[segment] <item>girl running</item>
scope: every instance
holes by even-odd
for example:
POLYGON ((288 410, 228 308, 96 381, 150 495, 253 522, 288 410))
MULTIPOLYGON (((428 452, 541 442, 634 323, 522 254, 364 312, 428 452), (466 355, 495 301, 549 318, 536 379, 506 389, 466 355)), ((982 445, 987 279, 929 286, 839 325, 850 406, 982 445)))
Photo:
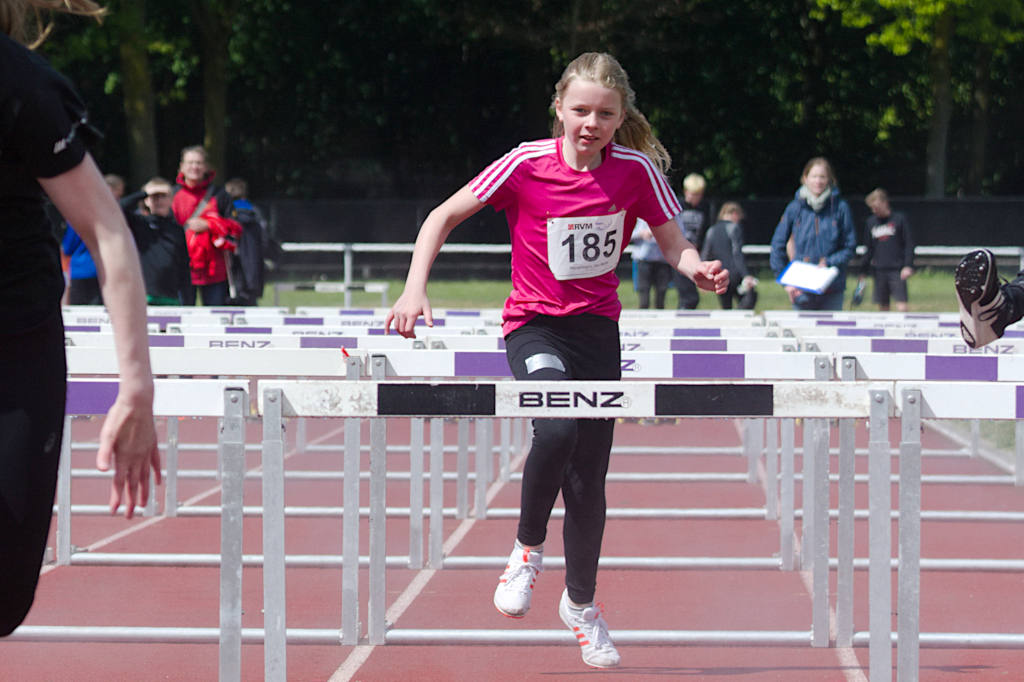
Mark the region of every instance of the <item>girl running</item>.
MULTIPOLYGON (((729 276, 718 261, 702 262, 675 222, 681 208, 665 177, 671 159, 638 109, 625 71, 611 55, 587 52, 569 64, 555 88, 553 138, 523 143, 493 163, 429 214, 418 234, 404 290, 386 317, 385 327, 411 338, 419 315, 432 327, 432 313, 426 290, 429 271, 443 243, 454 228, 488 204, 507 215, 512 248, 512 290, 503 309, 503 326, 509 363, 516 380, 619 380, 620 360, 618 278, 614 272, 638 218, 648 222, 667 261, 703 289, 724 294, 729 276)), ((518 532, 509 562, 494 594, 494 606, 507 617, 523 617, 529 610, 533 584, 542 567, 543 545, 553 504, 561 490, 565 507, 563 535, 567 584, 557 609, 562 620, 577 636, 586 665, 613 668, 620 660, 599 609, 594 606, 596 576, 606 513, 605 482, 613 436, 613 419, 535 419, 531 448, 524 466, 518 532)))

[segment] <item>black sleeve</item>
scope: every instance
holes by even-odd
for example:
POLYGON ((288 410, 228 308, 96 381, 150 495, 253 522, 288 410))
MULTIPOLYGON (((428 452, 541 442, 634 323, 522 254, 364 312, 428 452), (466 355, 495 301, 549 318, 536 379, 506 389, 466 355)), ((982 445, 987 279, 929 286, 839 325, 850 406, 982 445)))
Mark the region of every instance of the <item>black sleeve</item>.
POLYGON ((223 187, 219 187, 214 193, 218 214, 222 217, 234 220, 233 214, 233 199, 223 187))
POLYGON ((872 238, 872 228, 874 222, 870 216, 866 221, 864 235, 865 252, 862 263, 861 272, 863 276, 869 275, 871 270, 871 262, 873 258, 874 246, 874 242, 872 238))
POLYGON ((51 70, 43 69, 40 80, 24 91, 19 99, 19 110, 15 121, 14 132, 7 141, 29 171, 35 178, 53 178, 76 167, 84 158, 88 151, 88 147, 100 137, 99 133, 89 122, 84 105, 68 81, 51 70))
POLYGON ((909 222, 906 218, 905 214, 901 214, 901 225, 903 230, 904 246, 905 249, 903 266, 912 268, 914 264, 914 255, 915 246, 909 222))
POLYGON ((122 206, 123 213, 127 224, 133 236, 135 242, 138 249, 143 250, 151 239, 150 230, 145 217, 128 209, 127 207, 122 206))
POLYGON ((178 261, 179 265, 179 292, 183 295, 191 284, 191 263, 184 234, 184 230, 182 230, 181 235, 180 247, 182 256, 178 261))
POLYGON ((746 266, 745 259, 742 250, 744 243, 744 236, 741 223, 736 223, 732 236, 731 245, 733 252, 733 260, 737 270, 737 274, 739 279, 747 277, 749 273, 746 266))
POLYGON ((143 190, 139 190, 121 198, 118 203, 126 213, 129 211, 134 211, 138 203, 146 198, 149 195, 143 190))

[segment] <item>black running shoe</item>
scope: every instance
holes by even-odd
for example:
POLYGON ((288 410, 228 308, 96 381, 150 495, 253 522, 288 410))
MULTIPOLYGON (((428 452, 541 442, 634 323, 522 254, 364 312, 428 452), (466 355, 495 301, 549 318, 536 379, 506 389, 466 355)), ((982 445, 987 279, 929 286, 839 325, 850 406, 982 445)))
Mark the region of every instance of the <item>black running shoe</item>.
POLYGON ((970 252, 960 262, 955 271, 955 285, 959 306, 961 333, 966 343, 972 348, 979 348, 1001 337, 1005 329, 1011 322, 1011 305, 1002 292, 997 276, 995 258, 991 251, 984 249, 970 252))

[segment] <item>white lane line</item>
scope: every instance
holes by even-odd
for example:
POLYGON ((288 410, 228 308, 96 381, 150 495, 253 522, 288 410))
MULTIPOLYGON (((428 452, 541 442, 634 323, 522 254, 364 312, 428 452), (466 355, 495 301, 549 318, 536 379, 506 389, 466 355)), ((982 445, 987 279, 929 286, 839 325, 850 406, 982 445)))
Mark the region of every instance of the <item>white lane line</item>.
MULTIPOLYGON (((114 533, 90 544, 81 551, 96 551, 112 543, 146 529, 171 517, 159 514, 131 527, 114 533)), ((218 484, 207 490, 199 493, 180 503, 179 507, 186 507, 197 503, 203 499, 221 491, 222 486, 218 484)), ((310 444, 315 444, 332 437, 343 432, 343 427, 339 427, 314 439, 310 444)), ((40 573, 41 576, 60 567, 55 564, 50 564, 43 567, 40 573)), ((293 449, 284 455, 286 460, 300 453, 293 449)), ((257 465, 246 473, 253 473, 259 471, 262 467, 257 465)))
MULTIPOLYGON (((868 682, 868 678, 864 672, 853 647, 833 647, 842 672, 847 682, 868 682)), ((813 574, 807 570, 799 570, 798 572, 807 595, 813 600, 813 574)), ((837 629, 835 609, 830 603, 829 608, 829 637, 834 643, 837 629)), ((800 556, 802 551, 800 533, 794 531, 794 556, 800 556)), ((763 458, 758 458, 758 473, 763 481, 765 477, 763 458)))
MULTIPOLYGON (((404 591, 386 612, 385 618, 386 622, 395 623, 420 594, 438 569, 425 568, 420 570, 404 591)), ((337 670, 331 676, 327 682, 349 682, 375 650, 376 645, 357 645, 337 670)), ((451 554, 476 523, 477 518, 470 518, 462 521, 456 529, 443 544, 442 550, 444 555, 451 554)), ((492 483, 486 495, 488 506, 505 484, 499 479, 492 483)), ((523 452, 510 463, 510 470, 515 470, 527 456, 523 452)))

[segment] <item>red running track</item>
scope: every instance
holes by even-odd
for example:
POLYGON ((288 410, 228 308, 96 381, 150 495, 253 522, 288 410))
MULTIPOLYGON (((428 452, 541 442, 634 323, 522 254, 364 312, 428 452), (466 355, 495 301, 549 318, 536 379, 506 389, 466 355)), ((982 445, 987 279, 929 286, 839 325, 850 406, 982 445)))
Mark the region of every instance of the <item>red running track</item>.
MULTIPOLYGON (((288 646, 288 680, 569 680, 602 676, 633 680, 693 679, 814 681, 867 679, 868 649, 748 646, 619 646, 623 666, 609 671, 586 668, 574 643, 548 646, 494 645, 288 646)), ((601 570, 598 591, 614 638, 615 630, 810 630, 811 601, 803 574, 776 570, 601 570)), ((218 626, 218 567, 158 567, 47 566, 27 625, 218 626)), ((387 604, 395 628, 509 629, 561 630, 556 607, 563 585, 563 570, 552 567, 539 577, 531 613, 523 620, 504 619, 492 606, 491 597, 500 569, 387 570, 387 604)), ((217 644, 27 642, 0 640, 0 680, 214 680, 219 669, 217 644)), ((604 556, 770 557, 779 551, 778 524, 764 520, 610 520, 605 533, 604 556)), ((1020 632, 1024 600, 1024 575, 1017 573, 954 573, 922 571, 921 632, 1020 632)), ((72 543, 91 551, 219 553, 219 519, 190 517, 135 519, 75 515, 72 525, 72 543)), ((745 482, 659 483, 609 482, 609 507, 763 507, 762 488, 745 482)), ((922 557, 1022 558, 1024 527, 1009 523, 923 522, 922 557)), ((920 649, 920 680, 1021 680, 1024 654, 1020 649, 920 649)), ((290 628, 340 628, 341 570, 289 567, 287 623, 290 628)), ((739 446, 739 435, 734 420, 681 420, 677 423, 618 425, 615 445, 739 446)), ((1009 486, 924 484, 924 509, 1024 510, 1024 491, 1009 486)), ((746 472, 746 460, 738 454, 614 454, 611 472, 746 472)), ((514 534, 514 519, 445 520, 449 556, 507 556, 514 534)), ((285 543, 289 554, 341 554, 341 519, 288 518, 285 543)), ((288 481, 287 505, 341 505, 341 482, 288 481)), ((261 570, 247 567, 243 579, 243 627, 263 627, 261 570)), ((990 463, 966 457, 927 457, 922 473, 1000 474, 990 463)), ((184 505, 217 505, 220 494, 215 479, 179 481, 179 498, 184 505)), ((288 453, 288 470, 341 470, 340 452, 288 453)), ((108 491, 105 480, 75 479, 74 504, 102 504, 108 491)), ((215 442, 216 426, 213 420, 181 420, 181 442, 215 442)), ((341 444, 340 420, 310 420, 308 442, 341 444)), ((263 651, 261 645, 243 645, 242 679, 263 680, 263 651)), ((866 570, 855 575, 855 630, 868 630, 866 570)), ((388 555, 408 553, 407 523, 388 520, 388 555)), ((261 525, 257 517, 245 517, 243 552, 261 553, 261 525)), ((496 486, 490 508, 518 506, 518 483, 496 486)), ((215 462, 212 452, 182 453, 180 469, 211 469, 215 462)), ((388 506, 408 505, 408 483, 389 481, 388 506)), ((544 553, 561 558, 560 520, 553 519, 544 553)), ((867 556, 867 521, 856 522, 856 556, 867 556)), ((97 423, 75 421, 74 441, 94 439, 97 423)), ((927 429, 922 442, 925 449, 956 447, 927 429)), ((259 481, 246 482, 246 506, 260 503, 259 481)), ((409 443, 404 425, 389 426, 389 443, 409 443)), ((389 454, 389 469, 409 471, 407 455, 389 454)), ((91 468, 93 453, 75 450, 73 467, 91 468)), ((455 483, 446 483, 445 506, 454 506, 455 483)), ((866 507, 866 484, 857 484, 858 509, 866 507)), ((259 424, 251 423, 246 442, 259 443, 259 424)), ((369 550, 366 520, 362 520, 361 555, 369 550)), ((368 596, 367 569, 361 570, 360 594, 368 596)), ((456 443, 455 426, 446 423, 446 443, 456 443)), ((259 453, 249 452, 246 465, 258 468, 259 453)), ((866 446, 866 429, 858 427, 858 447, 866 446)), ((454 454, 446 454, 446 471, 455 471, 454 454)), ((858 473, 866 473, 866 457, 857 457, 858 473)))

